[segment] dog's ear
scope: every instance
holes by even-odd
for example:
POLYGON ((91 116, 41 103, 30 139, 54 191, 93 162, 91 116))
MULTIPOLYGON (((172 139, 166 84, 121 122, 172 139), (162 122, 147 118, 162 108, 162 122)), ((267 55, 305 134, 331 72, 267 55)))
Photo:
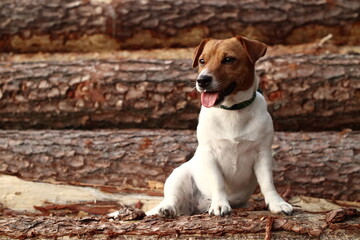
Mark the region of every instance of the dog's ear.
POLYGON ((240 42, 243 46, 250 60, 253 64, 261 57, 265 55, 267 48, 267 46, 263 43, 256 40, 251 40, 246 38, 239 35, 236 36, 236 37, 240 42))
POLYGON ((208 37, 207 39, 203 39, 199 45, 195 48, 193 55, 193 62, 192 67, 195 68, 199 65, 198 64, 199 58, 203 50, 205 45, 210 39, 208 37))

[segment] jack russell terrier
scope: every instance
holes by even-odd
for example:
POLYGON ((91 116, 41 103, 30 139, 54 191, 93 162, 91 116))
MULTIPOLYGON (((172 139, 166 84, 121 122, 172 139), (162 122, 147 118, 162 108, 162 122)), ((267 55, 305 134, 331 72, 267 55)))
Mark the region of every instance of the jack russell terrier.
POLYGON ((266 100, 258 90, 258 79, 255 75, 255 62, 265 54, 267 47, 263 43, 240 36, 224 40, 204 39, 194 51, 192 68, 199 66, 199 73, 196 82, 196 90, 201 93, 202 107, 200 113, 197 129, 198 146, 192 159, 175 169, 165 182, 164 191, 164 198, 160 204, 145 214, 150 215, 158 214, 164 217, 173 217, 179 215, 188 215, 207 212, 211 215, 218 215, 222 216, 230 214, 232 208, 245 206, 250 196, 259 184, 266 203, 271 212, 291 214, 293 210, 292 206, 281 198, 274 187, 272 172, 273 161, 271 148, 274 132, 272 120, 267 110, 266 100))

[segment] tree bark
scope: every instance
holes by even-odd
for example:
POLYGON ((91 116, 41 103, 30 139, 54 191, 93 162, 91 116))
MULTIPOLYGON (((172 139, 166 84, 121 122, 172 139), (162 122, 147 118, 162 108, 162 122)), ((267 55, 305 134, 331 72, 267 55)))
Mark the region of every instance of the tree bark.
POLYGON ((190 0, 178 2, 122 0, 104 1, 100 0, 92 1, 78 1, 70 0, 48 1, 26 0, 17 1, 5 0, 0 3, 1 16, 0 21, 0 50, 5 51, 19 52, 58 51, 83 51, 125 49, 159 48, 168 47, 192 47, 198 44, 203 37, 226 37, 240 34, 263 41, 269 44, 296 44, 313 41, 332 33, 335 43, 355 45, 360 43, 358 35, 360 27, 360 3, 355 0, 322 1, 316 0, 310 2, 296 1, 239 1, 235 0, 225 1, 190 0))
MULTIPOLYGON (((157 182, 163 183, 173 169, 191 158, 197 145, 194 131, 154 130, 86 131, 74 131, 70 130, 54 131, 0 131, 0 153, 1 157, 0 168, 1 173, 16 175, 22 178, 48 182, 58 181, 72 184, 95 185, 113 191, 126 188, 149 188, 157 182)), ((286 195, 305 195, 330 199, 355 200, 360 200, 359 157, 359 150, 360 132, 345 132, 293 133, 277 132, 273 147, 275 163, 274 172, 274 180, 279 192, 286 192, 286 195)))
POLYGON ((183 216, 172 219, 167 219, 156 217, 147 217, 142 220, 128 222, 124 221, 110 220, 104 217, 92 216, 82 218, 65 216, 24 216, 20 215, 14 216, 0 217, 0 238, 4 239, 36 237, 36 239, 47 239, 51 238, 62 239, 66 237, 73 239, 83 238, 100 239, 114 238, 121 239, 187 239, 192 236, 198 239, 264 239, 265 231, 271 233, 272 239, 284 239, 299 240, 316 239, 320 238, 326 240, 356 239, 360 233, 360 223, 359 212, 354 209, 343 209, 343 212, 353 212, 343 216, 348 217, 352 216, 352 220, 344 220, 337 222, 327 222, 325 219, 325 213, 313 213, 298 211, 292 216, 272 215, 268 212, 260 211, 246 211, 240 209, 234 210, 230 217, 223 218, 210 216, 206 214, 190 216, 183 216))
POLYGON ((260 87, 265 90, 268 102, 268 108, 274 119, 275 130, 308 131, 337 130, 347 128, 360 129, 360 71, 356 66, 360 64, 360 57, 348 55, 323 55, 319 56, 298 55, 292 56, 271 57, 261 61, 257 68, 260 74, 260 87))
MULTIPOLYGON (((191 67, 191 61, 182 59, 164 60, 124 60, 87 59, 83 60, 64 61, 0 62, 0 129, 53 128, 84 128, 88 129, 101 128, 154 128, 195 129, 200 108, 199 97, 194 87, 196 74, 191 67)), ((258 63, 257 70, 260 75, 262 89, 268 100, 269 110, 273 117, 276 131, 295 131, 300 130, 309 131, 338 130, 344 128, 360 129, 359 65, 360 55, 332 54, 319 56, 301 55, 291 56, 285 55, 266 58, 258 63)))

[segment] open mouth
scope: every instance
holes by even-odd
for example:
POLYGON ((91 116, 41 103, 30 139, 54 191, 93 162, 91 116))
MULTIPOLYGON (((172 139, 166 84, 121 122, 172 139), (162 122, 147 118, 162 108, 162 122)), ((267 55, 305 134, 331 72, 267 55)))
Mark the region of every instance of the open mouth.
POLYGON ((215 105, 217 105, 222 102, 227 95, 231 94, 236 87, 236 83, 234 82, 233 82, 229 84, 229 86, 222 90, 218 91, 214 91, 208 92, 210 91, 205 91, 201 93, 201 101, 202 105, 208 108, 212 107, 215 105))

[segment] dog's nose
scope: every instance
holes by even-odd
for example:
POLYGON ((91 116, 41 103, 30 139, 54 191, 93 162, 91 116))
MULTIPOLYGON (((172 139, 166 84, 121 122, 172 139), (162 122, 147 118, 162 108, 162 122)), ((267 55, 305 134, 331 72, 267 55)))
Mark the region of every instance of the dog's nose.
POLYGON ((207 86, 211 83, 212 79, 212 76, 207 75, 204 75, 200 76, 197 80, 198 86, 203 88, 207 86))

